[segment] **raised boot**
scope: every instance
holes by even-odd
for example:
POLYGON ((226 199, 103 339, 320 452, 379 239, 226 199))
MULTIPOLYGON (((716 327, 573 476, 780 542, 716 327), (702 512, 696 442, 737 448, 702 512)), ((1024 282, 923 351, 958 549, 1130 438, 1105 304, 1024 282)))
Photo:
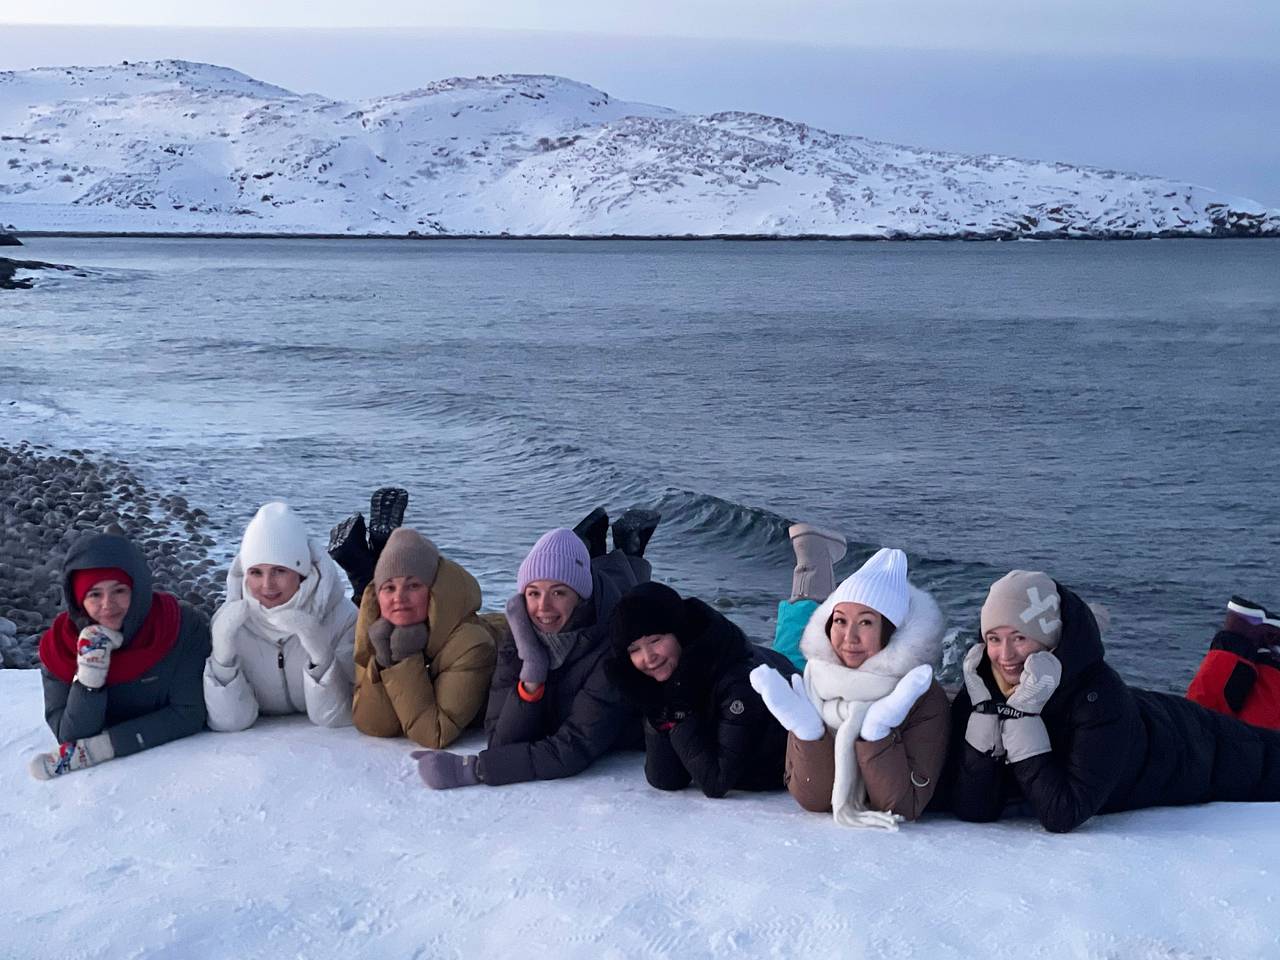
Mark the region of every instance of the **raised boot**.
POLYGON ((656 511, 638 508, 630 508, 612 524, 613 546, 629 556, 636 557, 643 557, 644 551, 662 516, 656 511))
POLYGON ((334 526, 331 531, 327 551, 337 564, 346 572, 353 589, 352 600, 358 607, 364 587, 373 576, 376 558, 367 545, 365 522, 362 514, 356 513, 334 526))
POLYGON ((573 528, 573 532, 580 538, 587 547, 589 556, 593 558, 604 555, 607 551, 606 540, 606 535, 609 525, 608 514, 602 506, 594 509, 573 528))
POLYGON ((844 557, 848 548, 845 538, 837 532, 806 523, 797 523, 790 526, 788 531, 797 560, 793 575, 793 584, 791 600, 809 599, 821 602, 834 590, 834 564, 844 557))
POLYGON ((368 531, 368 545, 376 561, 392 532, 402 524, 409 497, 406 490, 396 487, 385 487, 375 490, 371 497, 368 531))

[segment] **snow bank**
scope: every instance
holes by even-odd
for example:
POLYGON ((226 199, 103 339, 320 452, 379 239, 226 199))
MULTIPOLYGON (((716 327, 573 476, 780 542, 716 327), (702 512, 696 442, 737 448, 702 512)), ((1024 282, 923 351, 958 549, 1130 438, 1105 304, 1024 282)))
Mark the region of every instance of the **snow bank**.
POLYGON ((996 958, 1105 957, 1110 958, 1275 957, 1280 949, 1280 804, 1226 805, 1098 817, 1075 835, 1052 836, 1028 821, 973 827, 937 817, 890 834, 846 830, 798 809, 785 794, 706 800, 692 792, 665 795, 646 787, 638 753, 619 755, 571 781, 434 793, 420 785, 406 743, 313 728, 302 717, 265 721, 243 734, 206 734, 44 784, 28 777, 27 757, 51 746, 36 672, 0 671, 4 785, 0 806, 2 957, 445 957, 449 956, 664 957, 736 956, 996 958))

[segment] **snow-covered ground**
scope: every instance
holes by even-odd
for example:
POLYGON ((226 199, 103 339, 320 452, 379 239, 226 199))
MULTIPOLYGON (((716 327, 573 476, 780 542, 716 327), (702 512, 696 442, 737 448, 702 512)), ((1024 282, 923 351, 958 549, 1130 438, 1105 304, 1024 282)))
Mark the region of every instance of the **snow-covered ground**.
POLYGON ((1110 958, 1134 960, 1280 957, 1280 804, 1226 805, 1145 811, 1097 818, 1075 834, 1055 837, 1026 821, 976 827, 936 817, 893 834, 839 829, 826 816, 803 813, 785 794, 706 800, 690 791, 666 795, 645 786, 638 753, 619 755, 571 781, 434 793, 420 785, 406 743, 314 728, 301 718, 265 721, 242 735, 206 734, 45 783, 27 775, 27 757, 52 745, 35 671, 0 671, 3 773, 0 782, 0 957, 171 958, 474 957, 751 957, 1110 958))
POLYGON ((1280 235, 1280 211, 1179 181, 1043 161, 938 152, 836 134, 774 117, 737 112, 700 116, 619 100, 584 84, 553 76, 511 75, 439 81, 413 91, 360 103, 289 92, 223 67, 178 60, 103 67, 60 67, 0 73, 0 223, 25 231, 58 231, 422 235, 818 235, 875 237, 1055 237, 1280 235))

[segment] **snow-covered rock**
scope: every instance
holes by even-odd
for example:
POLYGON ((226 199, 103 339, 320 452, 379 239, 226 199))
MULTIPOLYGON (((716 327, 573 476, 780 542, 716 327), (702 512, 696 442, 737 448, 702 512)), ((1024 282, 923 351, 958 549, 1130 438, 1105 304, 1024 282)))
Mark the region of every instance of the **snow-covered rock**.
POLYGON ((221 67, 178 60, 105 67, 44 68, 0 74, 0 219, 26 231, 480 235, 736 235, 977 238, 1280 235, 1280 211, 1177 181, 1058 163, 937 152, 827 132, 777 118, 739 112, 697 116, 614 99, 586 85, 558 77, 518 75, 445 80, 399 95, 355 103, 297 94, 221 67))
POLYGON ((938 817, 889 833, 838 828, 828 816, 803 812, 783 793, 706 800, 693 791, 663 793, 645 785, 639 753, 616 755, 573 780, 434 793, 421 785, 406 742, 313 727, 304 717, 264 720, 240 735, 207 733, 47 782, 29 777, 27 758, 54 745, 43 718, 39 675, 29 671, 0 671, 0 857, 0 955, 7 957, 265 957, 652 957, 1103 958, 1271 958, 1280 954, 1280 804, 1224 804, 1101 816, 1069 836, 1048 834, 1030 820, 971 826, 938 817))

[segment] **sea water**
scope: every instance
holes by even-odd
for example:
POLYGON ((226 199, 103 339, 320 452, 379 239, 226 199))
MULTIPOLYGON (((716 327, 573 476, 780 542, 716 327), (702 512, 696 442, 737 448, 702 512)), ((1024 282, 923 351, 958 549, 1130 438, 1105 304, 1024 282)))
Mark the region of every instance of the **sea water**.
POLYGON ((123 457, 159 493, 179 492, 210 513, 224 557, 261 501, 287 498, 320 536, 385 483, 409 489, 408 520, 480 579, 487 608, 502 608, 521 557, 544 529, 574 523, 595 505, 656 507, 664 517, 648 551, 657 577, 716 604, 758 640, 770 638, 776 605, 791 585, 787 522, 804 519, 840 529, 852 542, 841 576, 883 543, 907 550, 914 582, 933 591, 955 629, 947 654, 951 679, 990 582, 1012 568, 1040 569, 1112 611, 1107 657, 1130 680, 1160 689, 1183 690, 1234 593, 1280 608, 1280 243, 1269 241, 974 243, 173 240, 30 238, 21 257, 89 267, 89 277, 37 274, 34 290, 0 292, 0 443, 24 439, 123 457))

